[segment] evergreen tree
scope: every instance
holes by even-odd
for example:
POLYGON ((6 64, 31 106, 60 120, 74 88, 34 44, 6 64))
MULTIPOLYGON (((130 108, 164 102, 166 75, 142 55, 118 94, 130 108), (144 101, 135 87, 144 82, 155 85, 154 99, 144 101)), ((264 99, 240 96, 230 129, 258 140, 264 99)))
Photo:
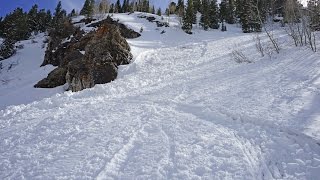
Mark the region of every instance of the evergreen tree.
POLYGON ((157 13, 155 11, 155 7, 153 6, 152 5, 151 13, 153 14, 157 13))
POLYGON ((264 8, 259 2, 258 0, 243 0, 243 6, 241 10, 240 16, 240 20, 242 27, 242 29, 244 33, 257 32, 261 32, 262 27, 261 20, 262 22, 264 18, 263 11, 262 9, 264 8))
POLYGON ((236 9, 234 0, 221 0, 220 7, 220 14, 221 22, 225 20, 226 22, 230 24, 234 24, 235 22, 236 13, 236 9))
POLYGON ((80 12, 80 15, 90 16, 92 13, 91 4, 91 0, 85 0, 84 6, 83 7, 80 12))
POLYGON ((30 32, 34 32, 39 30, 40 29, 39 25, 40 27, 38 20, 39 20, 38 17, 38 6, 36 3, 35 6, 34 4, 28 13, 28 23, 30 32))
POLYGON ((227 9, 226 22, 230 24, 234 24, 235 22, 235 4, 234 0, 228 0, 227 9))
POLYGON ((245 33, 247 33, 251 32, 250 21, 250 13, 251 15, 250 8, 251 8, 250 3, 251 3, 250 0, 243 0, 242 3, 243 1, 243 6, 240 12, 240 19, 242 27, 242 31, 245 33))
POLYGON ((319 31, 320 29, 320 1, 318 0, 309 0, 308 5, 308 10, 309 14, 308 14, 310 21, 310 26, 315 30, 319 31))
POLYGON ((3 21, 3 17, 0 17, 0 37, 3 37, 4 29, 3 21))
POLYGON ((178 0, 178 3, 176 9, 176 14, 181 17, 183 17, 185 9, 184 0, 178 0))
POLYGON ((128 12, 128 5, 127 0, 123 0, 123 2, 122 9, 123 13, 128 12))
POLYGON ((235 14, 237 18, 241 18, 240 17, 243 12, 244 0, 236 0, 235 6, 236 4, 236 9, 235 14))
POLYGON ((47 22, 45 24, 46 30, 49 30, 52 24, 53 18, 52 19, 52 14, 50 10, 47 10, 46 14, 46 18, 45 22, 47 22))
POLYGON ((202 12, 201 0, 193 0, 193 8, 195 13, 200 12, 202 12))
POLYGON ((5 39, 3 43, 0 46, 0 61, 8 58, 15 54, 16 50, 15 49, 15 41, 9 38, 8 38, 6 39, 5 39))
POLYGON ((76 11, 77 10, 73 9, 72 10, 68 16, 68 17, 72 17, 76 16, 76 11))
POLYGON ((115 13, 122 13, 122 6, 121 8, 120 0, 117 0, 115 7, 115 13))
POLYGON ((59 1, 55 9, 53 20, 53 24, 52 26, 53 28, 57 28, 60 27, 63 22, 66 15, 65 12, 66 14, 65 10, 62 9, 62 6, 61 1, 59 1))
POLYGON ((11 13, 6 16, 3 21, 3 37, 6 38, 13 39, 11 40, 18 41, 28 39, 31 34, 31 32, 29 28, 28 20, 28 16, 21 8, 17 8, 11 13))
POLYGON ((48 15, 45 9, 41 9, 38 13, 37 15, 37 19, 38 25, 37 31, 42 32, 44 32, 48 30, 51 20, 51 15, 48 19, 47 15, 48 15))
POLYGON ((183 24, 182 28, 186 33, 191 34, 192 34, 191 30, 192 30, 193 19, 194 15, 193 2, 193 0, 187 0, 187 4, 186 11, 184 14, 183 20, 183 24))
POLYGON ((161 16, 162 15, 161 8, 158 8, 157 13, 158 16, 161 16))
POLYGON ((66 11, 63 9, 62 8, 61 2, 60 0, 55 9, 54 16, 52 20, 52 23, 51 28, 49 32, 49 36, 50 34, 51 38, 58 39, 62 39, 67 37, 71 35, 74 31, 74 27, 72 24, 70 19, 68 17, 67 19, 66 11))
POLYGON ((97 12, 94 10, 96 10, 95 6, 96 8, 96 4, 95 0, 91 0, 90 5, 89 12, 89 16, 91 16, 97 12))
POLYGON ((193 24, 197 24, 197 13, 200 12, 201 12, 201 1, 199 0, 193 0, 193 6, 192 10, 193 14, 192 21, 193 24))
POLYGON ((208 0, 202 0, 202 10, 201 10, 202 12, 200 20, 200 25, 205 29, 203 30, 208 30, 209 28, 210 23, 209 10, 209 4, 208 0))
POLYGON ((210 4, 209 7, 210 5, 209 12, 209 27, 213 29, 218 29, 219 27, 219 19, 218 10, 219 12, 217 2, 216 0, 211 0, 210 4))
POLYGON ((115 5, 112 3, 109 10, 109 13, 115 13, 115 5))
POLYGON ((142 8, 142 12, 149 12, 150 8, 149 0, 142 0, 142 6, 141 4, 142 8))
POLYGON ((228 14, 227 10, 228 12, 227 4, 228 4, 227 0, 221 0, 220 7, 219 15, 220 17, 220 21, 223 22, 227 19, 228 14))

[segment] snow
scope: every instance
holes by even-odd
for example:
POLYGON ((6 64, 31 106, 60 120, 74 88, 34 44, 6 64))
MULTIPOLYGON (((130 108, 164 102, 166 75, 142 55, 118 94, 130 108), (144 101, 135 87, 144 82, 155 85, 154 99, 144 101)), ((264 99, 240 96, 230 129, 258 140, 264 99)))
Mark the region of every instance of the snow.
POLYGON ((40 67, 43 61, 45 49, 43 46, 43 42, 45 38, 44 34, 40 34, 27 41, 26 40, 16 44, 17 46, 22 45, 24 49, 19 49, 16 54, 12 57, 8 59, 1 61, 3 69, 0 70, 0 110, 5 108, 10 105, 14 105, 25 104, 30 103, 36 100, 40 100, 46 97, 50 97, 53 93, 63 92, 61 88, 50 89, 38 89, 32 88, 36 83, 47 76, 49 72, 55 68, 51 66, 40 67))
MULTIPOLYGON (((75 93, 70 92, 58 93, 45 99, 38 97, 37 101, 23 105, 10 103, 20 94, 1 96, 0 102, 3 108, 0 112, 0 179, 291 179, 317 179, 320 175, 320 92, 320 68, 319 53, 314 53, 307 48, 290 46, 290 40, 281 29, 275 32, 281 45, 281 54, 273 54, 262 58, 255 49, 255 44, 252 40, 254 34, 243 34, 238 27, 228 26, 227 33, 214 30, 206 32, 196 29, 194 35, 187 35, 178 28, 178 19, 173 17, 169 21, 172 26, 168 28, 160 28, 144 19, 137 18, 139 12, 131 15, 115 14, 114 17, 136 30, 144 29, 141 38, 128 40, 134 56, 134 63, 119 68, 119 77, 114 82, 75 93), (236 63, 230 54, 233 49, 240 50, 255 63, 236 63), (4 100, 5 96, 13 99, 4 100), (160 34, 163 29, 166 33, 160 34)), ((25 44, 24 57, 32 57, 29 48, 37 49, 40 44, 25 44)), ((26 92, 19 91, 23 96, 33 91, 29 85, 26 92)), ((265 46, 269 46, 266 36, 261 36, 265 46)), ((7 91, 16 89, 17 79, 7 91)), ((36 67, 35 74, 46 70, 36 67)), ((24 101, 21 94, 16 101, 24 101)), ((13 61, 18 58, 19 54, 8 61, 13 61)), ((18 68, 24 68, 20 61, 18 68)), ((21 77, 31 74, 26 72, 21 77)), ((48 90, 40 90, 49 94, 48 90)))

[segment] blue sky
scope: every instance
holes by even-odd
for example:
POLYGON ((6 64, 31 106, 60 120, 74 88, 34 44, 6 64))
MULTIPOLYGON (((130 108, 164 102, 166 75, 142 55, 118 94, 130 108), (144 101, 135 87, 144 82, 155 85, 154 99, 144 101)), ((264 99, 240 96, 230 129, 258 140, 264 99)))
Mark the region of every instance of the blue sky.
MULTIPOLYGON (((18 7, 21 7, 26 10, 30 9, 33 4, 37 4, 39 5, 39 9, 44 8, 53 10, 57 4, 58 0, 0 0, 0 16, 4 16, 4 15, 18 7)), ((63 8, 67 10, 68 11, 72 10, 73 8, 78 9, 82 7, 84 0, 61 0, 63 4, 63 8)), ((151 3, 158 7, 161 6, 159 7, 165 8, 169 2, 171 0, 150 0, 151 3)))

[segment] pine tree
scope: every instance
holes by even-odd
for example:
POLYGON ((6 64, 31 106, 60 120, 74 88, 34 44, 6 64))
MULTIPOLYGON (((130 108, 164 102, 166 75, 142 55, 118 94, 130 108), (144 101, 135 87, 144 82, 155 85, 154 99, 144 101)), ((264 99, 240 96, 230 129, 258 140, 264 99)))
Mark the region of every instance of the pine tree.
POLYGON ((249 33, 252 32, 251 25, 250 20, 251 22, 251 0, 243 0, 243 7, 240 15, 240 19, 242 27, 242 31, 245 33, 249 33))
POLYGON ((197 13, 201 11, 201 4, 200 0, 193 0, 193 6, 192 10, 193 14, 192 21, 193 24, 197 24, 197 13))
POLYGON ((193 0, 187 0, 187 3, 186 12, 184 13, 183 22, 182 28, 186 33, 191 34, 192 34, 191 29, 192 31, 192 26, 194 14, 193 4, 193 0))
POLYGON ((236 4, 236 9, 235 14, 237 18, 241 18, 240 17, 243 12, 244 0, 236 0, 235 6, 236 4))
POLYGON ((142 8, 142 12, 149 12, 150 8, 149 0, 142 0, 142 6, 141 4, 142 8))
POLYGON ((0 46, 0 61, 8 58, 15 54, 16 50, 15 49, 15 41, 9 38, 8 38, 6 39, 5 39, 3 43, 0 46))
POLYGON ((242 27, 242 29, 244 33, 257 32, 261 32, 262 28, 261 20, 262 22, 264 18, 262 12, 263 12, 261 4, 259 4, 257 0, 242 0, 243 3, 240 15, 240 20, 242 27))
POLYGON ((89 16, 93 16, 91 15, 95 14, 96 7, 95 9, 96 5, 96 4, 95 0, 91 0, 90 5, 89 12, 89 16))
POLYGON ((72 10, 68 16, 68 17, 72 17, 76 16, 76 11, 77 10, 73 9, 72 10))
POLYGON ((115 13, 122 13, 122 8, 121 7, 120 0, 117 0, 117 1, 115 5, 115 13))
POLYGON ((217 1, 215 0, 211 0, 210 4, 209 7, 210 5, 209 12, 209 27, 213 29, 218 29, 219 27, 219 21, 218 8, 217 1))
POLYGON ((176 10, 176 14, 181 17, 183 17, 185 9, 184 0, 178 0, 178 2, 176 10))
POLYGON ((50 10, 47 10, 46 14, 46 18, 45 22, 47 22, 45 24, 46 30, 49 30, 52 24, 53 18, 52 19, 52 14, 50 10))
POLYGON ((115 13, 115 5, 112 3, 109 10, 109 13, 115 13))
POLYGON ((234 0, 229 0, 227 6, 227 13, 226 22, 230 24, 234 24, 235 22, 235 4, 234 0))
POLYGON ((209 4, 208 0, 202 0, 202 10, 201 10, 202 12, 200 20, 200 26, 201 26, 205 29, 203 30, 208 30, 209 28, 210 23, 209 10, 209 4))
POLYGON ((91 9, 91 0, 85 0, 84 6, 83 7, 80 12, 80 15, 90 16, 92 12, 91 9))
POLYGON ((28 20, 29 28, 30 32, 34 32, 39 30, 40 29, 39 25, 40 27, 38 20, 38 6, 36 3, 35 6, 34 4, 28 13, 28 20))
POLYGON ((13 12, 6 16, 3 23, 4 25, 4 37, 7 38, 17 41, 24 40, 28 39, 31 34, 31 32, 29 28, 28 19, 28 15, 20 8, 16 8, 13 12))
POLYGON ((314 30, 318 30, 319 32, 320 28, 320 1, 318 0, 309 0, 308 5, 308 10, 309 14, 308 14, 310 21, 310 25, 314 30))
POLYGON ((228 14, 227 10, 228 12, 227 4, 227 0, 221 0, 219 13, 220 19, 221 22, 225 21, 227 18, 228 14))
POLYGON ((158 16, 161 16, 162 15, 161 8, 158 8, 157 13, 158 16))
POLYGON ((37 31, 42 32, 43 32, 47 31, 49 27, 49 23, 51 22, 51 19, 48 19, 46 10, 45 9, 41 9, 38 13, 37 15, 37 19, 38 25, 37 31))
POLYGON ((193 0, 193 8, 195 13, 200 12, 202 11, 201 0, 193 0))
POLYGON ((65 12, 62 8, 62 6, 61 1, 59 1, 55 9, 53 20, 53 27, 56 28, 60 26, 63 22, 66 15, 65 16, 65 12))
POLYGON ((152 5, 151 13, 153 14, 157 13, 155 11, 155 7, 153 6, 152 5))
POLYGON ((4 29, 3 21, 3 17, 0 17, 0 37, 3 37, 4 29))
POLYGON ((128 7, 127 0, 123 0, 123 2, 122 9, 123 13, 128 12, 128 7))

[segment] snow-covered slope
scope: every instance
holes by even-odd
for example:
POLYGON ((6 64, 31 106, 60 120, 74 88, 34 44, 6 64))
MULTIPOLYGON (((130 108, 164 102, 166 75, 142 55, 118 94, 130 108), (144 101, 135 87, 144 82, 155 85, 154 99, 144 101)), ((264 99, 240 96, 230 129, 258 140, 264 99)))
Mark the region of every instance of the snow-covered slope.
POLYGON ((17 42, 17 46, 22 46, 23 48, 18 50, 16 55, 8 59, 1 61, 2 65, 2 69, 0 69, 0 110, 5 108, 10 105, 17 105, 25 103, 30 103, 36 100, 40 100, 46 97, 50 97, 53 94, 59 92, 63 92, 63 88, 47 89, 35 89, 33 86, 40 80, 47 76, 48 73, 55 68, 51 66, 40 67, 43 61, 45 49, 43 41, 45 40, 44 34, 40 34, 32 38, 32 39, 18 43, 17 42))
MULTIPOLYGON (((192 179, 317 179, 320 175, 320 92, 320 68, 319 53, 312 53, 311 50, 288 46, 289 40, 281 31, 277 32, 282 49, 280 54, 262 58, 257 54, 251 34, 242 34, 237 27, 228 27, 229 31, 224 33, 217 31, 203 32, 199 30, 192 36, 183 33, 178 27, 162 28, 156 30, 156 25, 137 17, 138 14, 114 16, 136 30, 144 29, 141 38, 129 40, 135 60, 131 65, 120 67, 120 76, 116 81, 77 93, 68 92, 25 105, 12 106, 0 111, 0 179, 192 179), (231 51, 235 48, 244 52, 254 63, 236 63, 231 56, 231 51), (166 33, 160 34, 163 29, 166 33)), ((177 25, 177 19, 173 18, 169 22, 177 25)))

